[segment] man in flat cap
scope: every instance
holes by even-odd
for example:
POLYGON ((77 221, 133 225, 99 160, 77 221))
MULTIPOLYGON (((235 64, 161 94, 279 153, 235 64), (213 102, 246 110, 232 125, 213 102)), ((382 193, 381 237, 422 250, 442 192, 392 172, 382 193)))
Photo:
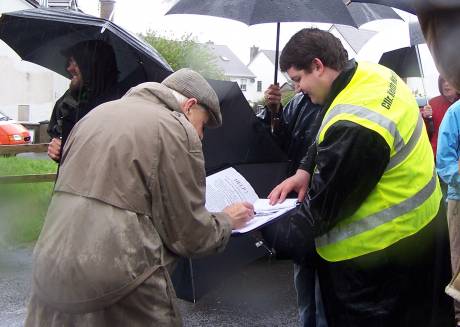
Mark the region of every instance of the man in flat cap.
POLYGON ((64 148, 60 171, 43 229, 34 251, 34 261, 32 293, 25 326, 180 326, 182 321, 175 302, 175 294, 170 278, 172 268, 178 256, 194 256, 218 252, 225 247, 232 229, 243 226, 253 215, 253 206, 248 203, 233 204, 219 213, 209 213, 205 207, 205 172, 201 141, 204 126, 217 127, 221 124, 221 114, 217 95, 202 76, 190 69, 182 69, 171 75, 161 83, 143 83, 133 88, 121 99, 103 104, 91 111, 73 129, 64 148))

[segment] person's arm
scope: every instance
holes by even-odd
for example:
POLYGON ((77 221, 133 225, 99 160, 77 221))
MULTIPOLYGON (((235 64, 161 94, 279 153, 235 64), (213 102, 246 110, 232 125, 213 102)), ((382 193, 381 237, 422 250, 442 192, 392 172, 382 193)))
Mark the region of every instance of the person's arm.
POLYGON ((339 221, 355 212, 379 181, 389 161, 390 155, 390 149, 386 142, 378 133, 351 122, 345 121, 339 121, 329 128, 322 143, 317 146, 316 165, 312 178, 308 197, 302 204, 297 213, 306 219, 315 237, 328 231, 339 221))
POLYGON ((152 177, 152 194, 161 194, 161 197, 153 196, 152 209, 154 225, 166 247, 171 251, 181 256, 190 256, 201 255, 219 251, 224 248, 230 236, 232 227, 239 227, 253 216, 253 209, 252 205, 239 204, 230 208, 225 209, 225 212, 214 213, 208 212, 205 206, 205 177, 204 162, 200 139, 189 123, 179 116, 182 125, 171 126, 171 124, 160 124, 158 136, 158 148, 154 153, 156 157, 157 169, 152 169, 159 174, 152 177))
POLYGON ((444 182, 453 187, 457 187, 460 185, 459 164, 459 149, 460 145, 459 141, 460 133, 460 113, 459 115, 460 105, 455 105, 455 107, 451 107, 446 113, 442 121, 439 129, 437 149, 436 160, 437 173, 444 182))

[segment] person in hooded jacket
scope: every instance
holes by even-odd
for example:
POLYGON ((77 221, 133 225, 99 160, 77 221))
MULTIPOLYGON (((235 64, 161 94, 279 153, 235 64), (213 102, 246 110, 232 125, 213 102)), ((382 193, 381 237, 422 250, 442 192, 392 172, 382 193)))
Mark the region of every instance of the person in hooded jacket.
MULTIPOLYGON (((309 97, 296 89, 296 95, 283 107, 281 103, 281 91, 279 86, 271 84, 264 93, 265 106, 258 116, 271 130, 271 135, 288 157, 289 162, 287 170, 287 176, 293 175, 298 168, 301 160, 306 154, 308 147, 313 143, 317 130, 314 123, 321 107, 311 102, 309 97)), ((300 259, 292 258, 294 262, 294 283, 296 291, 299 316, 302 327, 323 327, 327 326, 322 303, 319 285, 316 274, 315 262, 309 257, 300 259)), ((287 231, 276 223, 263 228, 262 233, 268 243, 275 243, 279 233, 287 231)), ((279 224, 287 224, 290 217, 285 217, 279 224)), ((276 252, 276 244, 271 244, 274 248, 276 252)))
POLYGON ((69 88, 60 99, 58 99, 53 109, 50 119, 47 131, 51 138, 52 138, 48 148, 48 156, 59 163, 62 150, 71 131, 75 124, 90 111, 101 103, 117 99, 121 96, 116 86, 118 76, 118 72, 116 59, 112 46, 101 40, 89 40, 80 42, 63 51, 63 55, 68 58, 67 70, 71 78, 69 88))

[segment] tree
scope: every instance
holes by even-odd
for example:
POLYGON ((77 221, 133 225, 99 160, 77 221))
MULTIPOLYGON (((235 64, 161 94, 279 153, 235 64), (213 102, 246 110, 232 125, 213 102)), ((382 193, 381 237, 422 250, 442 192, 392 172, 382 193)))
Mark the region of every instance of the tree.
POLYGON ((149 30, 145 35, 141 35, 142 38, 156 49, 170 65, 175 71, 185 67, 190 68, 200 73, 207 78, 224 80, 226 79, 223 72, 218 66, 216 62, 217 58, 207 49, 205 45, 199 44, 192 36, 192 34, 185 34, 179 39, 166 38, 157 34, 156 32, 149 30))

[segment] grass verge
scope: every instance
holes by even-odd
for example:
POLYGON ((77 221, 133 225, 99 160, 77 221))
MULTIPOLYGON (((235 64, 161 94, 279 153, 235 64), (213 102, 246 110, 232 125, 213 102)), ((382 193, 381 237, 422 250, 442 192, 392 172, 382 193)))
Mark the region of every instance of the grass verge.
MULTIPOLYGON (((41 183, 9 184, 0 184, 0 245, 13 246, 32 242, 36 240, 40 232, 51 196, 54 182, 43 182, 41 183)), ((56 164, 50 160, 39 160, 16 157, 0 157, 0 176, 32 174, 49 173, 56 172, 57 168, 56 164)))

